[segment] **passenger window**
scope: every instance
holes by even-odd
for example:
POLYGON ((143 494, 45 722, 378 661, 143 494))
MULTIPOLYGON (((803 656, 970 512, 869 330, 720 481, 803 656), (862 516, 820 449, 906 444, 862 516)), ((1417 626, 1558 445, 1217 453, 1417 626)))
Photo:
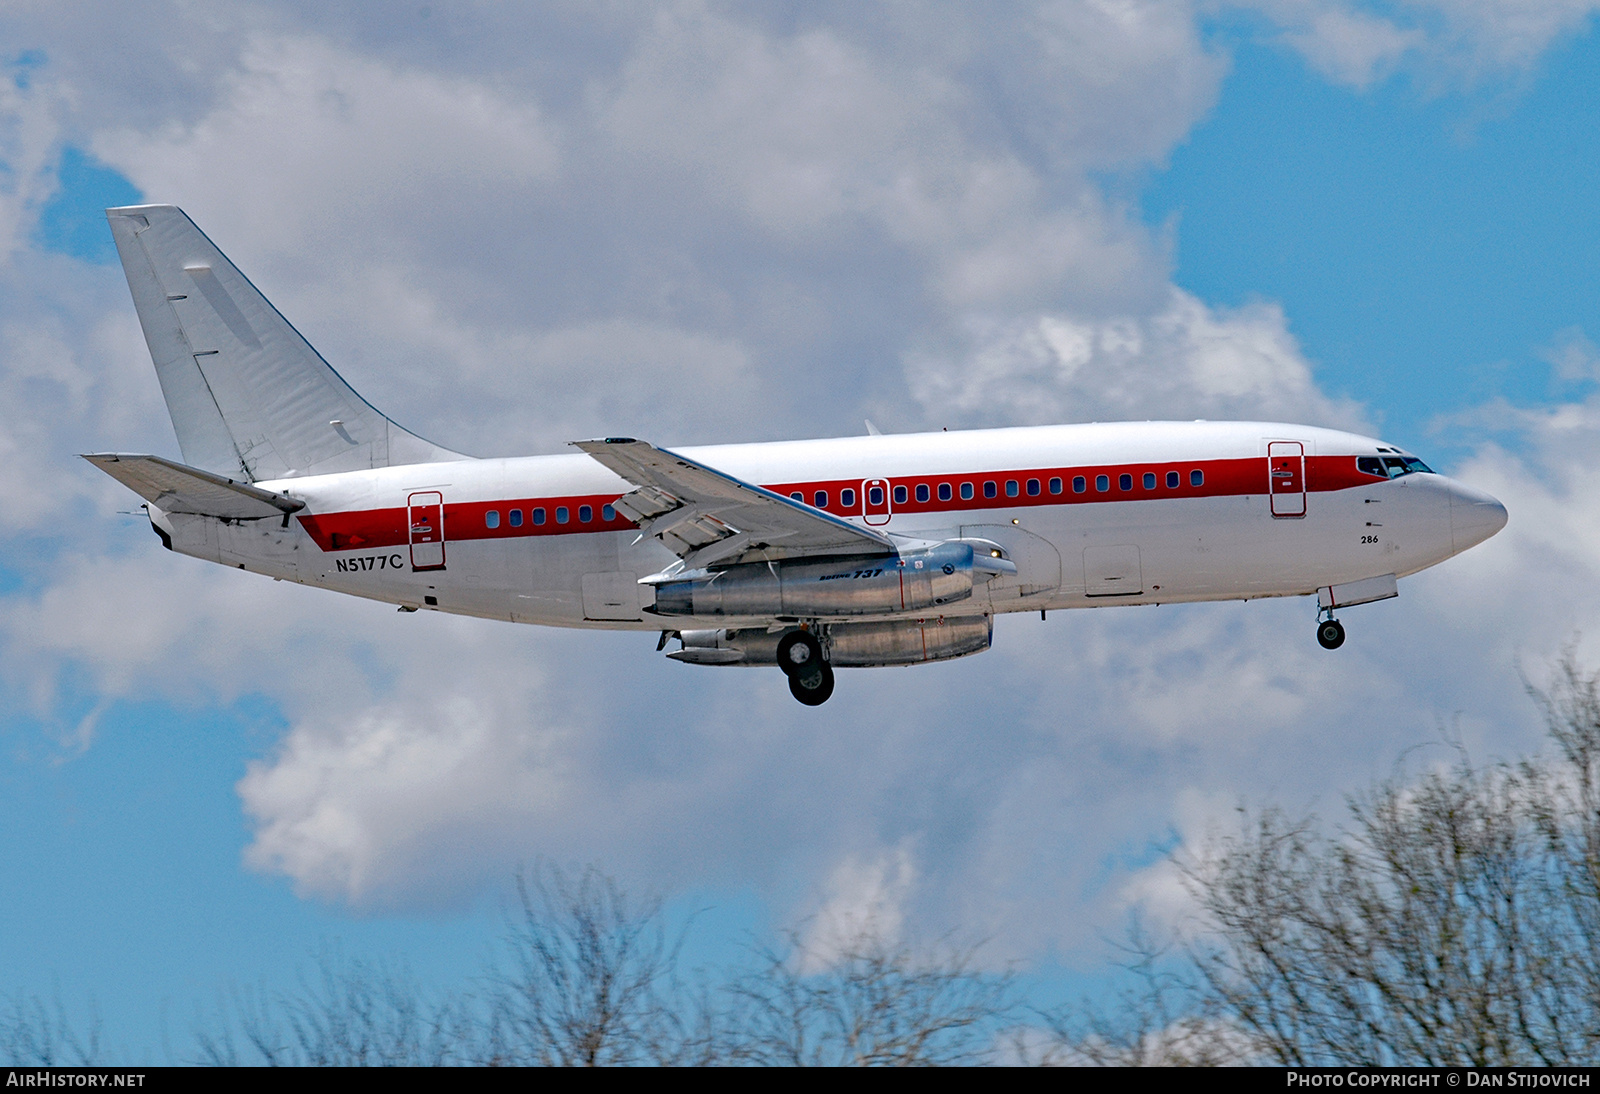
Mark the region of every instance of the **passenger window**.
POLYGON ((531 512, 532 525, 541 526, 546 523, 546 510, 542 507, 534 507, 531 512))
POLYGON ((1049 492, 1054 495, 1058 495, 1062 493, 1063 484, 1061 477, 1052 477, 1049 481, 1049 492))
POLYGON ((915 489, 915 494, 916 500, 920 503, 924 503, 930 501, 930 494, 929 487, 925 484, 918 484, 915 489))
POLYGON ((938 486, 938 497, 940 501, 950 501, 952 498, 952 490, 949 483, 940 483, 938 486))
POLYGON ((983 485, 984 498, 995 498, 998 492, 996 483, 993 481, 986 481, 983 485))
POLYGON ((1075 476, 1072 481, 1072 488, 1074 493, 1082 493, 1086 491, 1087 484, 1084 476, 1075 476))
POLYGON ((603 520, 608 522, 616 520, 615 510, 612 505, 607 504, 603 506, 601 511, 603 520))
POLYGON ((1041 492, 1041 488, 1039 480, 1035 479, 1029 479, 1026 483, 1026 491, 1029 496, 1038 496, 1041 492))
POLYGON ((515 527, 521 527, 523 523, 523 512, 519 509, 514 509, 509 511, 508 517, 510 526, 515 527))
POLYGON ((587 523, 593 520, 593 508, 587 504, 579 507, 579 522, 587 523))
POLYGON ((803 493, 801 492, 797 491, 792 493, 788 496, 793 500, 803 504, 804 500, 803 493))
POLYGON ((1198 469, 1193 469, 1190 473, 1190 485, 1196 487, 1201 486, 1204 481, 1204 474, 1202 470, 1198 469))
POLYGON ((974 485, 970 482, 965 482, 960 485, 960 497, 964 500, 971 500, 974 496, 974 485))
POLYGON ((1131 474, 1124 473, 1119 476, 1119 486, 1122 491, 1129 491, 1132 489, 1133 481, 1131 474))
POLYGON ((1156 488, 1157 482, 1157 477, 1153 472, 1148 472, 1143 474, 1143 487, 1147 490, 1152 490, 1156 488))
POLYGON ((1174 471, 1170 471, 1166 473, 1166 484, 1167 488, 1172 489, 1178 488, 1180 484, 1180 477, 1178 472, 1174 471))
POLYGON ((814 491, 813 502, 814 506, 820 509, 827 509, 829 502, 829 496, 827 491, 823 490, 814 491))
POLYGON ((893 496, 895 504, 904 504, 907 500, 907 488, 903 486, 895 486, 893 489, 893 496))
POLYGON ((1109 476, 1103 474, 1096 477, 1095 484, 1097 492, 1107 492, 1110 488, 1110 481, 1109 476))
POLYGON ((564 506, 558 506, 555 511, 555 520, 557 524, 565 525, 569 520, 569 509, 564 506))
POLYGON ((1006 493, 1008 497, 1015 497, 1019 496, 1020 488, 1016 480, 1007 480, 1006 485, 1006 493))
POLYGON ((487 528, 492 529, 498 528, 500 521, 500 513, 496 510, 488 510, 485 516, 485 523, 487 528))
POLYGON ((855 493, 853 489, 846 488, 841 490, 840 497, 842 507, 849 508, 853 506, 855 502, 855 493))
POLYGON ((884 502, 884 493, 882 487, 873 486, 868 488, 868 504, 875 506, 881 506, 884 502))

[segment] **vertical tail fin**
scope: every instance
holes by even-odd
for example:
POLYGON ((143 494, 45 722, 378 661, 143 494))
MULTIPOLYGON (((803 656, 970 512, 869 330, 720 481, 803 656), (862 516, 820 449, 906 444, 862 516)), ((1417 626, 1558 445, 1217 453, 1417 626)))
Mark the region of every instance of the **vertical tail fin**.
POLYGON ((194 466, 251 481, 468 458, 435 445, 399 427, 363 400, 175 205, 150 205, 107 209, 107 215, 185 461, 194 466))

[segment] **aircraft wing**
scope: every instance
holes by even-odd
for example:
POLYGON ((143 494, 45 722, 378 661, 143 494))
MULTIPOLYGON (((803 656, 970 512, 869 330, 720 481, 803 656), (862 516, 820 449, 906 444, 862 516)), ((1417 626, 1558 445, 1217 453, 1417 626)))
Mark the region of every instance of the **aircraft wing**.
POLYGON ((883 554, 896 549, 889 537, 739 479, 678 454, 631 438, 611 438, 572 443, 636 487, 613 504, 618 512, 639 524, 644 533, 660 540, 693 570, 719 562, 837 554, 883 554))
POLYGON ((92 454, 82 456, 164 512, 201 515, 225 519, 260 519, 270 517, 284 517, 305 507, 305 502, 153 455, 92 454))

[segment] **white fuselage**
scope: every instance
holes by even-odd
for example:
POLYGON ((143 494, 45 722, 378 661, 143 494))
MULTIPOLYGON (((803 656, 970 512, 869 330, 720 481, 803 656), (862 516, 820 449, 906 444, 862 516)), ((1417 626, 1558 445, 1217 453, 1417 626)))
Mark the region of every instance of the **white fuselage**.
MULTIPOLYGON (((1505 512, 1494 499, 1433 473, 1386 478, 1357 470, 1357 459, 1396 452, 1380 442, 1344 432, 1285 424, 1152 422, 1060 426, 718 446, 682 450, 683 456, 897 538, 931 541, 962 539, 996 544, 1018 572, 981 583, 954 611, 964 615, 1130 604, 1300 595, 1381 575, 1413 574, 1486 539, 1504 524, 1505 512)), ((285 519, 226 521, 150 511, 177 551, 288 580, 412 607, 546 625, 649 629, 766 624, 773 619, 667 618, 650 614, 652 590, 638 580, 669 569, 678 558, 607 507, 633 487, 585 454, 415 464, 258 483, 306 502, 303 510, 285 519)))

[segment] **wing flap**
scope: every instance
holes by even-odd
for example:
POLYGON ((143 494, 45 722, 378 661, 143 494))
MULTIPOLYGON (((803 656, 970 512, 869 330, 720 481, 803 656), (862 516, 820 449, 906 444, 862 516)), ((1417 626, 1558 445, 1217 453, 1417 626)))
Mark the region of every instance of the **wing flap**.
POLYGON ((641 525, 644 534, 657 538, 690 568, 751 558, 772 559, 841 553, 864 554, 891 553, 896 547, 889 537, 741 480, 684 456, 631 438, 610 438, 572 443, 636 488, 613 504, 615 509, 641 525))
POLYGON ((164 512, 210 516, 223 519, 259 519, 284 516, 304 508, 306 502, 153 455, 89 454, 82 457, 164 512))

